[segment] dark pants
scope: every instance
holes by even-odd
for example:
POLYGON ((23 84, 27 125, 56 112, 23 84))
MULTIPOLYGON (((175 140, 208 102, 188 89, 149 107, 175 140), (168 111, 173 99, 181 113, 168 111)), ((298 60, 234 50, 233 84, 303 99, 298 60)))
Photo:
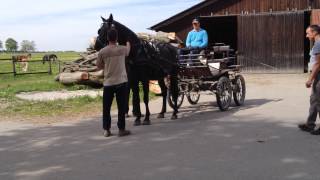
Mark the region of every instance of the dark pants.
POLYGON ((110 113, 112 104, 114 97, 115 94, 118 108, 118 123, 117 123, 119 130, 125 130, 125 118, 127 99, 127 82, 122 84, 111 86, 106 86, 104 87, 103 98, 103 129, 108 131, 111 127, 111 117, 110 113))
POLYGON ((320 74, 318 74, 316 79, 314 81, 312 88, 312 92, 310 98, 310 102, 309 115, 307 120, 307 124, 311 126, 315 126, 315 124, 318 114, 320 115, 320 74))

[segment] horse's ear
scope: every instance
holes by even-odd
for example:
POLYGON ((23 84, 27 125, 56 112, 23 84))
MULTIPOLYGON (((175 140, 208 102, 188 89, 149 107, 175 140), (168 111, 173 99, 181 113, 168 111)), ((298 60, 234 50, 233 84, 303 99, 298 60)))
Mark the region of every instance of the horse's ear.
POLYGON ((101 18, 103 22, 107 22, 107 20, 103 17, 101 15, 101 18))
POLYGON ((113 17, 112 12, 109 17, 109 23, 113 23, 113 17))

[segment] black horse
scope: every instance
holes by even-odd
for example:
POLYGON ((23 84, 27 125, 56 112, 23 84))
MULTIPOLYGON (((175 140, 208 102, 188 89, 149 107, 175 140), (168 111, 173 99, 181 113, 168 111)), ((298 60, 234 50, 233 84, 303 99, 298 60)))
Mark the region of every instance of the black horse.
POLYGON ((155 42, 151 43, 138 38, 136 34, 128 28, 115 20, 113 20, 112 13, 108 19, 101 18, 103 22, 101 27, 98 31, 98 35, 95 47, 98 51, 107 45, 107 32, 112 28, 116 28, 118 32, 118 43, 121 45, 125 45, 128 40, 131 45, 131 50, 127 60, 127 70, 129 85, 129 93, 131 88, 133 95, 133 111, 137 118, 134 124, 139 125, 141 117, 139 89, 139 82, 141 82, 143 86, 144 97, 144 101, 146 108, 146 113, 144 123, 150 122, 150 114, 148 105, 149 99, 149 80, 158 80, 162 92, 163 100, 162 109, 158 117, 163 118, 166 111, 167 88, 164 81, 164 77, 170 77, 170 84, 169 86, 175 106, 172 119, 176 119, 178 111, 177 107, 178 89, 178 85, 177 72, 178 68, 177 63, 177 49, 168 43, 155 42))
POLYGON ((42 59, 42 63, 45 64, 45 62, 50 62, 48 61, 55 62, 56 62, 57 58, 58 59, 57 55, 53 54, 45 54, 42 59))

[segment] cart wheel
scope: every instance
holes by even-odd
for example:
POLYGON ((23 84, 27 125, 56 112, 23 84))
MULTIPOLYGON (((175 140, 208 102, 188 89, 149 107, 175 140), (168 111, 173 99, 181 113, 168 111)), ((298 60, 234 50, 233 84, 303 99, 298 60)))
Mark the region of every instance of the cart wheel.
POLYGON ((200 98, 200 93, 197 91, 192 91, 187 95, 187 99, 190 104, 194 105, 198 103, 200 98))
MULTIPOLYGON (((181 92, 180 90, 179 95, 177 101, 177 108, 180 108, 183 103, 184 99, 184 92, 181 92)), ((168 103, 171 108, 174 108, 174 104, 172 96, 172 94, 169 90, 168 92, 168 103)))
POLYGON ((221 111, 225 111, 229 109, 231 103, 232 95, 232 89, 231 82, 228 77, 223 76, 218 80, 216 92, 217 103, 221 111))
POLYGON ((234 84, 235 85, 233 91, 233 97, 236 105, 239 106, 243 105, 245 100, 246 92, 246 86, 244 77, 241 75, 237 75, 235 79, 234 84))

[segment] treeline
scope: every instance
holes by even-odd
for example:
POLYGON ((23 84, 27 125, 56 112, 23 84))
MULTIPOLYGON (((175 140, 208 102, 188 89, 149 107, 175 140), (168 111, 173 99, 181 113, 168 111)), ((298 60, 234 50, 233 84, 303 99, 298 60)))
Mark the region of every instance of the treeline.
POLYGON ((14 52, 18 51, 25 52, 35 52, 36 50, 36 45, 35 41, 25 40, 23 40, 20 44, 19 46, 18 42, 14 39, 12 38, 8 38, 5 42, 2 42, 0 39, 0 51, 14 52))

